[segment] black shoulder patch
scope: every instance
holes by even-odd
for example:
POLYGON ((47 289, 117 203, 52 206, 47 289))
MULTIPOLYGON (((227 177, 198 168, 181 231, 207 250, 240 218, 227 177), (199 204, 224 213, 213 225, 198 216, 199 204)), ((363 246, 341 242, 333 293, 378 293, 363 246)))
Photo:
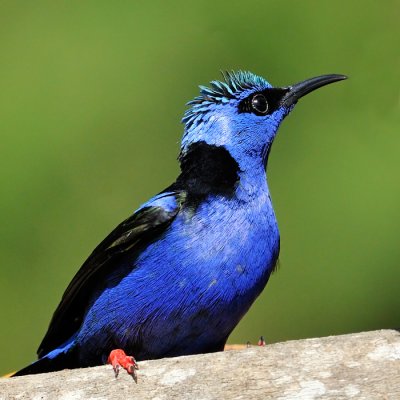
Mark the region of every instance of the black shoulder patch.
POLYGON ((203 141, 191 144, 187 151, 181 154, 179 158, 181 165, 181 173, 175 184, 177 187, 186 191, 190 199, 194 200, 196 199, 200 200, 210 193, 226 195, 232 195, 236 187, 239 180, 239 165, 226 148, 220 146, 210 145, 203 141))

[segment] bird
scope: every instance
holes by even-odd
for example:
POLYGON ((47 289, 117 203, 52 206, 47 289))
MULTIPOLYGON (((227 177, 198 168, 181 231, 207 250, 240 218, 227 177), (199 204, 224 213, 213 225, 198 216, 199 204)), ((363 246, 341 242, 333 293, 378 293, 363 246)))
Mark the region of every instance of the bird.
POLYGON ((138 361, 152 359, 222 351, 230 334, 263 290, 276 267, 280 248, 280 236, 266 176, 268 157, 280 124, 302 97, 323 86, 346 79, 346 75, 332 74, 318 76, 289 86, 275 87, 262 77, 247 71, 222 72, 222 79, 211 81, 209 86, 200 86, 200 94, 190 102, 182 120, 184 129, 179 156, 180 173, 174 183, 142 205, 108 235, 94 250, 83 264, 65 290, 37 352, 38 360, 17 372, 14 376, 93 366, 110 363, 117 375, 122 368, 135 377, 138 361))

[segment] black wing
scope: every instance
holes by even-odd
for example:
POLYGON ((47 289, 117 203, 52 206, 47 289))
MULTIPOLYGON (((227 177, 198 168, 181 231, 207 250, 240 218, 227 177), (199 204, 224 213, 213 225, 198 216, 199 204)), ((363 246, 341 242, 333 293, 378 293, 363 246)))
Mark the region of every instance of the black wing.
POLYGON ((168 192, 155 197, 153 201, 148 203, 129 218, 123 222, 102 241, 95 249, 79 270, 67 288, 51 320, 48 330, 37 351, 39 358, 63 343, 71 337, 78 329, 82 322, 90 296, 93 292, 94 285, 99 282, 118 264, 118 260, 129 250, 136 248, 138 251, 153 240, 168 227, 177 214, 180 208, 179 200, 180 192, 168 192))

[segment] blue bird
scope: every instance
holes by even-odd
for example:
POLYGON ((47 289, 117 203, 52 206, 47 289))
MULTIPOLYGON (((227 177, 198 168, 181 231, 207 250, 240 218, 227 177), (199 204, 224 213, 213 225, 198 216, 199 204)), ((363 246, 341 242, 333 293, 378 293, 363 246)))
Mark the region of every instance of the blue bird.
POLYGON ((105 238, 95 249, 69 284, 54 314, 47 332, 38 350, 38 360, 15 374, 21 375, 111 363, 117 375, 120 366, 135 376, 136 360, 142 360, 219 351, 223 349, 229 335, 262 291, 275 268, 279 253, 280 237, 266 178, 266 167, 270 150, 280 124, 301 97, 320 87, 347 78, 342 75, 324 75, 285 87, 274 87, 264 79, 249 72, 238 71, 223 74, 223 81, 212 81, 210 87, 200 87, 201 94, 191 101, 183 119, 184 131, 179 158, 181 173, 173 184, 144 204, 105 238))

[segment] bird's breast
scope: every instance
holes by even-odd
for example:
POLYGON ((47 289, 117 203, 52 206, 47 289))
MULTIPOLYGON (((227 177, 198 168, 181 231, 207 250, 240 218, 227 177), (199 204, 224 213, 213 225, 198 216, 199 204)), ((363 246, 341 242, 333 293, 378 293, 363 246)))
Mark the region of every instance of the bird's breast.
POLYGON ((199 310, 206 310, 211 321, 225 313, 229 313, 232 323, 236 324, 263 289, 276 262, 279 249, 279 234, 269 197, 265 196, 247 204, 221 197, 207 199, 195 209, 185 208, 180 212, 162 239, 151 245, 138 261, 143 265, 142 270, 147 276, 151 275, 151 285, 158 292, 156 298, 163 295, 163 303, 167 309, 162 311, 168 314, 168 309, 181 312, 188 318, 199 314, 199 310))
POLYGON ((135 260, 135 267, 117 285, 102 293, 88 314, 86 324, 91 330, 94 325, 103 332, 108 332, 111 325, 115 331, 114 340, 120 342, 122 347, 131 346, 139 358, 152 358, 217 350, 240 320, 263 289, 276 262, 279 249, 279 234, 269 197, 265 196, 248 203, 226 198, 209 198, 195 209, 183 207, 173 222, 160 238, 148 245, 135 260), (106 308, 109 318, 99 322, 98 316, 103 313, 106 308))
POLYGON ((233 199, 210 199, 202 204, 194 213, 190 210, 185 210, 176 221, 177 231, 182 242, 182 265, 188 263, 195 279, 199 279, 207 290, 212 288, 217 289, 219 281, 225 296, 230 289, 232 297, 243 295, 253 290, 257 290, 257 286, 267 279, 271 270, 275 264, 279 249, 279 234, 275 217, 269 197, 265 195, 247 203, 238 202, 233 199))

